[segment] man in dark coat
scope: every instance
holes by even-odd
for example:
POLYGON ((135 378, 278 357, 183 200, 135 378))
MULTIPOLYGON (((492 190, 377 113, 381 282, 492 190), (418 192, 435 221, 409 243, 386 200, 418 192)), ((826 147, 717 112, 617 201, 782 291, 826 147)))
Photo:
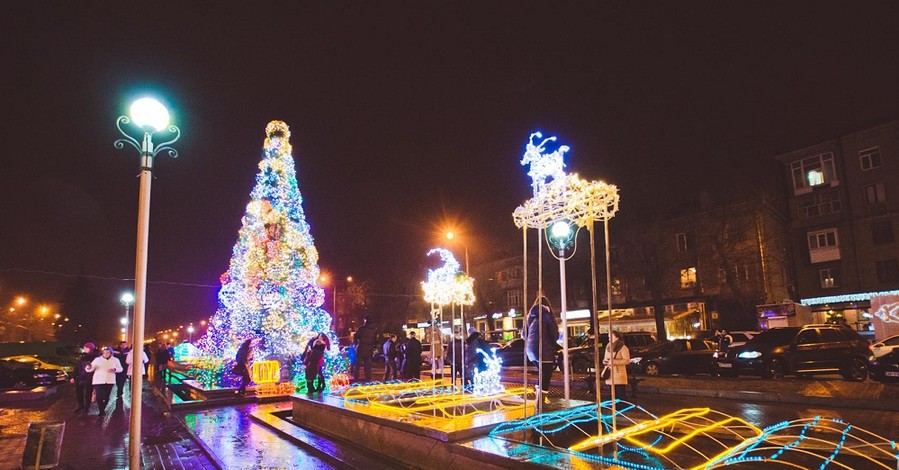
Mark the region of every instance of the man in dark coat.
POLYGON ((363 325, 354 333, 354 346, 356 350, 355 362, 353 364, 353 379, 357 382, 361 382, 359 371, 360 367, 364 369, 365 378, 364 382, 371 382, 371 377, 372 357, 377 339, 377 333, 372 323, 372 319, 371 315, 365 315, 363 325))
POLYGON ((542 373, 539 379, 539 388, 538 392, 539 398, 547 399, 552 375, 555 365, 555 346, 559 337, 559 329, 557 324, 548 299, 544 296, 540 296, 530 310, 527 319, 526 353, 529 361, 541 363, 542 373))
POLYGON ((386 340, 382 346, 382 350, 385 360, 385 371, 383 381, 386 382, 389 380, 398 380, 399 378, 396 361, 397 355, 396 345, 397 335, 391 334, 389 338, 386 340))
POLYGON ((404 376, 408 379, 420 379, 421 359, 422 347, 420 341, 416 339, 416 335, 414 331, 410 331, 408 340, 405 347, 405 365, 404 376))
POLYGON ((97 351, 94 343, 88 342, 82 347, 82 354, 76 367, 73 373, 73 377, 70 381, 75 385, 75 390, 78 406, 74 412, 84 411, 86 414, 91 404, 92 386, 93 373, 86 370, 87 366, 99 355, 97 351))
POLYGON ((123 397, 123 393, 127 376, 127 371, 125 366, 127 353, 128 353, 127 342, 121 341, 118 346, 113 352, 113 357, 117 358, 123 366, 122 372, 116 374, 117 397, 121 403, 123 397))

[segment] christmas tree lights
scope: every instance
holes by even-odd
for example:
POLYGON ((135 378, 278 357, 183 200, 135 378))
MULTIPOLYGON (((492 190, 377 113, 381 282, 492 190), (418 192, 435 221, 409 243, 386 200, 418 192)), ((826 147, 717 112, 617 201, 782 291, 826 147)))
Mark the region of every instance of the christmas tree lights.
MULTIPOLYGON (((273 121, 268 124, 255 186, 243 217, 228 269, 222 276, 218 310, 210 321, 207 335, 197 343, 204 352, 218 358, 233 358, 240 344, 247 339, 260 339, 256 360, 271 356, 289 359, 293 363, 287 367, 294 372, 303 369, 299 359, 309 339, 324 331, 336 345, 336 335, 331 331, 331 315, 323 309, 324 291, 318 282, 320 274, 318 255, 304 212, 296 175, 288 126, 282 121, 273 121)), ((326 370, 330 373, 343 371, 346 367, 334 347, 326 353, 326 370)), ((221 372, 222 366, 211 368, 221 372)), ((209 373, 209 363, 203 369, 209 373)))

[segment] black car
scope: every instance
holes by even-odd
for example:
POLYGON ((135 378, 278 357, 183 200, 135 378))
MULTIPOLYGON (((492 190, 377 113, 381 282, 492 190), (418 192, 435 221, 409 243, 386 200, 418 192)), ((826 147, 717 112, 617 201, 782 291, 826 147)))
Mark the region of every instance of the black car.
POLYGON ((899 350, 895 350, 885 355, 878 357, 872 357, 870 360, 870 374, 872 379, 881 382, 899 382, 899 350))
POLYGON ((713 365, 716 372, 723 376, 754 375, 770 378, 779 378, 788 374, 805 375, 827 373, 840 373, 846 380, 863 381, 868 377, 869 366, 867 357, 870 353, 869 342, 847 326, 828 324, 812 324, 801 327, 787 327, 773 328, 761 333, 742 346, 730 349, 723 355, 719 355, 713 365))
POLYGON ((631 354, 631 363, 646 375, 675 374, 685 374, 706 373, 710 372, 711 359, 718 346, 712 341, 700 339, 677 339, 658 343, 649 348, 640 355, 631 354))
POLYGON ((0 360, 0 389, 29 389, 40 386, 53 386, 65 382, 67 379, 64 371, 56 369, 43 369, 35 364, 14 361, 0 360))
MULTIPOLYGON (((524 349, 525 341, 523 338, 517 338, 508 342, 501 348, 496 351, 496 356, 502 359, 502 367, 515 366, 523 366, 525 350, 524 349)), ((550 359, 558 364, 561 359, 561 352, 562 346, 557 343, 553 343, 557 353, 554 358, 546 358, 548 363, 550 359)), ((534 365, 534 362, 528 361, 529 365, 534 365)))
MULTIPOLYGON (((578 373, 583 373, 594 367, 594 347, 595 337, 590 337, 577 347, 569 349, 569 363, 573 372, 578 373)), ((649 332, 628 332, 623 334, 624 341, 628 348, 631 357, 639 357, 648 349, 657 343, 655 335, 649 332)), ((608 334, 604 333, 600 335, 600 352, 604 351, 608 341, 608 334)))

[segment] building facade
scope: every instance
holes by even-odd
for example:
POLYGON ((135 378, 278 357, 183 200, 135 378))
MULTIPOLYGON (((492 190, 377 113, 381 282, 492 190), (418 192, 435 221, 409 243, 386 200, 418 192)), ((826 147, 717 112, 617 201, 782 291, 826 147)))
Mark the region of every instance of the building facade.
POLYGON ((829 321, 844 322, 862 331, 870 328, 870 296, 899 289, 899 245, 896 241, 895 232, 899 226, 899 120, 839 137, 775 156, 786 174, 791 239, 798 295, 802 303, 823 314, 829 321))

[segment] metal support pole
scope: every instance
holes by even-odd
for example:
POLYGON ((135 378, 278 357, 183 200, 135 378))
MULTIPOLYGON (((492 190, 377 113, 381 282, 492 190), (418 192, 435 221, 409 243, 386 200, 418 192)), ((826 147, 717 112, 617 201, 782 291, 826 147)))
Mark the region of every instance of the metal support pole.
MULTIPOLYGON (((594 373, 595 395, 597 419, 601 422, 602 417, 601 402, 601 369, 602 359, 600 355, 599 333, 597 280, 596 271, 595 229, 594 220, 590 218, 588 228, 590 235, 590 245, 592 301, 591 305, 593 309, 592 322, 594 337, 594 373)), ((603 426, 598 426, 598 435, 602 436, 603 430, 603 426)))
POLYGON ((560 314, 562 319, 563 361, 563 371, 564 393, 565 406, 569 408, 570 402, 570 386, 569 367, 568 344, 567 318, 567 300, 566 283, 565 254, 564 249, 559 249, 560 275, 561 301, 560 314))
MULTIPOLYGON (((134 324, 133 328, 132 348, 142 348, 144 333, 145 314, 147 295, 147 269, 149 224, 153 153, 149 134, 145 134, 144 145, 142 151, 142 160, 140 180, 139 207, 137 231, 137 246, 135 280, 134 324)), ((143 376, 139 373, 133 373, 131 384, 131 416, 129 440, 129 465, 131 470, 139 470, 141 466, 141 451, 142 389, 143 376)), ((139 363, 140 358, 135 351, 133 358, 139 363)))
MULTIPOLYGON (((609 224, 609 221, 607 217, 604 221, 604 235, 606 266, 608 317, 609 343, 611 346, 612 318, 612 308, 610 268, 609 224)), ((610 375, 612 385, 611 390, 612 412, 612 428, 613 432, 617 431, 616 393, 615 392, 615 377, 613 372, 610 375)))
POLYGON ((523 298, 524 319, 522 331, 523 347, 523 367, 524 407, 524 416, 528 417, 527 396, 527 384, 528 386, 526 344, 528 332, 528 325, 529 311, 527 305, 529 297, 527 289, 528 285, 527 242, 527 226, 522 226, 523 242, 523 298))
MULTIPOLYGON (((539 297, 544 295, 542 272, 542 250, 545 234, 545 230, 540 230, 538 237, 538 289, 537 293, 538 299, 537 319, 538 331, 538 379, 537 408, 539 413, 543 413, 543 404, 544 400, 543 393, 543 347, 542 304, 539 304, 539 297)), ((527 373, 527 367, 524 372, 527 373)))

